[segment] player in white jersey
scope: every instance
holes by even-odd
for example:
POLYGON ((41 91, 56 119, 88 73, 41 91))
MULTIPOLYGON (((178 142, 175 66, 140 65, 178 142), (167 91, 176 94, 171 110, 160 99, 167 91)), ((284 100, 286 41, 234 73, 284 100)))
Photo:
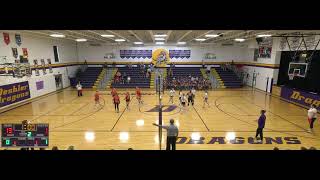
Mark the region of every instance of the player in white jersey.
POLYGON ((171 102, 173 105, 173 99, 175 92, 176 91, 172 88, 169 93, 170 99, 169 100, 169 104, 171 102))
POLYGON ((182 101, 181 101, 183 94, 181 90, 179 90, 179 102, 180 104, 178 105, 182 105, 182 101))
POLYGON ((208 93, 209 92, 205 91, 204 95, 204 99, 203 103, 204 101, 203 106, 204 109, 206 103, 208 106, 209 108, 210 106, 208 102, 208 93))
POLYGON ((181 104, 184 108, 185 107, 187 99, 185 95, 186 94, 182 94, 181 99, 181 104))
POLYGON ((313 132, 313 125, 316 120, 317 116, 317 110, 313 104, 312 104, 309 110, 308 111, 308 119, 310 127, 309 131, 307 132, 311 132, 309 133, 313 132))
POLYGON ((193 98, 194 101, 195 97, 196 91, 194 87, 193 87, 191 91, 193 98))

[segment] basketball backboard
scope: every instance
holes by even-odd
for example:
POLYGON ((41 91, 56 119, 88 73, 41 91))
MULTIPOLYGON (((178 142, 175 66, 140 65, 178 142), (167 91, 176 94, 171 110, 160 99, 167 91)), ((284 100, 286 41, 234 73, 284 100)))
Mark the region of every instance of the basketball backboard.
POLYGON ((305 78, 307 74, 308 67, 308 63, 290 63, 289 65, 288 72, 288 76, 296 76, 305 78))

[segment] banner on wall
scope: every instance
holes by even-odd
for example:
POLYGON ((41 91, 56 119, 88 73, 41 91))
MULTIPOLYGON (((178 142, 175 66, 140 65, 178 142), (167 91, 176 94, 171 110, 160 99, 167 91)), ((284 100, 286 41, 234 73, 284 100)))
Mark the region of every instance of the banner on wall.
POLYGON ((206 53, 204 57, 204 59, 210 59, 208 60, 216 59, 216 54, 212 53, 206 53))
POLYGON ((10 38, 9 33, 3 33, 3 36, 5 44, 8 45, 10 42, 10 38))
POLYGON ((19 34, 15 34, 15 40, 17 45, 20 46, 22 42, 21 39, 21 35, 19 34))
POLYGON ((46 70, 45 63, 44 59, 41 59, 41 63, 43 74, 43 75, 47 74, 46 70))
POLYGON ((120 50, 120 58, 124 59, 125 57, 126 59, 133 58, 131 59, 138 58, 144 58, 142 59, 148 58, 152 58, 152 50, 120 50))
POLYGON ((311 104, 315 105, 315 106, 319 111, 320 109, 320 96, 319 94, 315 94, 308 92, 301 91, 299 90, 293 89, 286 87, 282 87, 281 90, 281 97, 289 101, 305 106, 310 107, 311 104))
POLYGON ((17 48, 12 48, 12 53, 14 58, 18 58, 18 52, 17 48))
POLYGON ((26 58, 28 58, 28 53, 27 48, 22 48, 23 53, 23 57, 26 58))
POLYGON ((34 61, 35 75, 38 76, 40 75, 38 67, 38 60, 35 59, 34 61))
POLYGON ((271 58, 271 55, 272 47, 260 46, 259 48, 259 52, 258 57, 261 58, 271 58))
POLYGON ((272 38, 262 38, 262 39, 258 44, 259 47, 257 48, 259 49, 258 58, 271 58, 272 46, 272 38))
POLYGON ((191 50, 169 50, 169 54, 170 58, 179 58, 183 59, 184 58, 188 58, 186 59, 190 58, 191 54, 191 50))
POLYGON ((37 82, 36 83, 36 89, 39 90, 40 90, 44 88, 44 81, 39 81, 37 82))
POLYGON ((1 86, 0 87, 0 108, 20 101, 25 100, 30 98, 30 92, 28 80, 24 82, 17 83, 1 86))
POLYGON ((254 61, 258 61, 257 60, 259 56, 259 49, 255 49, 254 52, 254 61))

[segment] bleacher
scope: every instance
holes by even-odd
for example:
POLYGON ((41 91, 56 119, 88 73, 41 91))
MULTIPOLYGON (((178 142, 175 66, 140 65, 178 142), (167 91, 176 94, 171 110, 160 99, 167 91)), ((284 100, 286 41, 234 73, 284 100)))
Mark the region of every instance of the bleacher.
POLYGON ((103 68, 101 67, 88 67, 85 71, 80 74, 81 75, 77 77, 77 81, 80 81, 83 88, 92 88, 92 87, 97 79, 103 68))
MULTIPOLYGON (((174 77, 176 79, 181 79, 188 78, 191 74, 191 77, 198 78, 204 78, 201 71, 201 68, 197 67, 174 67, 176 68, 172 68, 172 77, 168 76, 171 74, 169 74, 170 68, 167 68, 167 80, 168 82, 172 82, 174 77)), ((167 86, 167 88, 171 89, 171 86, 167 86)), ((180 87, 183 89, 187 88, 189 87, 180 87)))
MULTIPOLYGON (((182 77, 187 77, 191 75, 193 77, 202 77, 202 75, 201 71, 199 67, 174 67, 176 68, 172 68, 172 73, 173 77, 177 78, 182 77)), ((168 74, 169 74, 169 70, 170 68, 167 69, 168 74)), ((169 76, 167 77, 170 79, 172 79, 169 76)))
POLYGON ((226 69, 225 72, 222 68, 218 67, 215 67, 215 69, 219 75, 224 84, 225 87, 228 88, 238 88, 242 87, 242 83, 241 81, 235 73, 231 70, 226 69))
POLYGON ((119 67, 118 69, 123 77, 125 71, 126 74, 128 78, 128 75, 131 79, 129 83, 125 83, 119 82, 121 83, 116 83, 112 82, 111 86, 115 88, 133 88, 137 87, 144 88, 149 88, 150 86, 150 77, 146 78, 145 75, 140 72, 140 68, 136 67, 132 67, 130 70, 128 67, 119 67))

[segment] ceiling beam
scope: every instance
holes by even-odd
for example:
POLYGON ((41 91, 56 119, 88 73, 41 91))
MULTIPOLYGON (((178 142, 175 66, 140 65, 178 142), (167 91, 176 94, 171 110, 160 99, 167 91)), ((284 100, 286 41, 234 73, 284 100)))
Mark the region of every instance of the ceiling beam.
POLYGON ((180 37, 177 41, 178 42, 182 41, 181 40, 192 32, 192 30, 190 30, 188 31, 180 37))
POLYGON ((248 30, 250 31, 246 31, 240 32, 236 34, 229 36, 224 37, 220 39, 218 39, 215 41, 213 42, 220 42, 224 40, 230 40, 232 37, 232 39, 235 38, 239 38, 242 34, 246 34, 255 31, 253 30, 248 30))
POLYGON ((42 35, 43 38, 43 36, 54 40, 69 40, 74 41, 74 39, 70 38, 67 37, 67 36, 64 38, 59 38, 51 37, 50 34, 44 33, 46 32, 35 31, 27 30, 23 30, 23 32, 34 34, 38 34, 42 35))
POLYGON ((106 43, 104 42, 108 42, 107 41, 97 38, 93 36, 88 35, 83 33, 75 32, 77 31, 66 30, 66 32, 77 34, 81 36, 89 37, 89 38, 97 40, 106 43))
POLYGON ((187 42, 190 42, 194 40, 207 34, 208 34, 214 30, 210 30, 206 32, 200 35, 199 35, 192 39, 187 42))
POLYGON ((130 40, 126 38, 115 32, 110 30, 107 30, 108 32, 113 34, 121 38, 127 40, 125 41, 130 42, 130 40))
POLYGON ((140 42, 144 42, 136 33, 131 30, 128 31, 128 32, 136 37, 140 42))
MULTIPOLYGON (((222 33, 218 33, 218 34, 222 34, 223 36, 229 34, 233 32, 233 30, 229 30, 231 31, 226 31, 222 33)), ((216 39, 220 39, 218 38, 222 36, 217 36, 219 37, 210 37, 206 39, 206 41, 214 38, 216 39)))
POLYGON ((155 42, 155 40, 154 35, 152 30, 150 30, 148 31, 153 41, 154 44, 155 42))
MULTIPOLYGON (((100 36, 100 38, 101 36, 102 38, 101 34, 92 30, 88 30, 86 31, 100 36)), ((110 40, 114 41, 114 38, 108 37, 103 37, 104 38, 110 39, 110 40)))
POLYGON ((167 33, 167 35, 165 39, 165 43, 167 43, 167 41, 169 38, 172 32, 172 30, 169 30, 167 33))
POLYGON ((68 36, 74 38, 73 40, 75 41, 76 39, 83 38, 81 37, 72 35, 63 33, 64 32, 56 31, 48 30, 48 32, 50 32, 54 34, 61 34, 66 35, 66 38, 68 36))

